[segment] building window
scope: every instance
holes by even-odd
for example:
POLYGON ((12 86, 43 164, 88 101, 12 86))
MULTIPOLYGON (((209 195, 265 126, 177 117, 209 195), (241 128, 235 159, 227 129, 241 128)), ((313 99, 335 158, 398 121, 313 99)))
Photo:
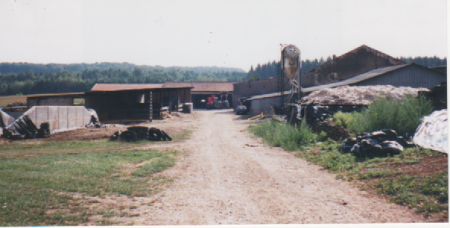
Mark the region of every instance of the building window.
POLYGON ((145 103, 145 94, 139 94, 137 97, 137 103, 145 103))
POLYGON ((73 98, 73 100, 72 104, 75 106, 84 106, 85 104, 85 99, 83 98, 73 98))

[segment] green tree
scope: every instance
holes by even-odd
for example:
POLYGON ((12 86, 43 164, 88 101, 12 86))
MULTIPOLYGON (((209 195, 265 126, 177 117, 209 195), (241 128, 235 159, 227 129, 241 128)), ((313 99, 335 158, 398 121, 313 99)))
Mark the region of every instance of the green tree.
POLYGON ((248 80, 250 82, 251 81, 255 81, 260 80, 260 76, 256 73, 255 73, 251 75, 248 80))

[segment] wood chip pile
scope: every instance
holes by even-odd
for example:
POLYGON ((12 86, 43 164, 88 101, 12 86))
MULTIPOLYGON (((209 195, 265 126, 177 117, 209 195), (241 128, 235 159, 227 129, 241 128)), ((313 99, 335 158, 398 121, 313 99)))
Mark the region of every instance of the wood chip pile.
POLYGON ((389 85, 367 86, 346 86, 348 85, 334 88, 329 88, 318 90, 313 92, 307 96, 302 98, 301 102, 305 104, 324 105, 368 105, 372 103, 378 96, 384 96, 389 95, 398 100, 408 94, 411 94, 417 97, 418 91, 429 91, 428 89, 422 88, 400 87, 396 87, 389 85))

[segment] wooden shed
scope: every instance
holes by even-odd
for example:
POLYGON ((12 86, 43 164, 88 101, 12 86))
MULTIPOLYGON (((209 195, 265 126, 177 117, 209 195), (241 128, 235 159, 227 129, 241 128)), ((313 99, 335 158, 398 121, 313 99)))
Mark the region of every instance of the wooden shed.
POLYGON ((82 93, 75 93, 53 94, 43 94, 33 95, 27 96, 27 108, 29 109, 34 106, 65 106, 84 105, 84 96, 85 96, 84 92, 82 93))
POLYGON ((95 84, 91 91, 85 93, 86 108, 94 109, 97 113, 101 122, 106 123, 110 122, 119 123, 150 121, 162 118, 162 112, 169 111, 177 112, 187 103, 191 102, 190 98, 191 86, 187 86, 183 87, 179 86, 175 88, 161 84, 95 84))
POLYGON ((227 99, 231 107, 233 105, 233 101, 234 91, 233 84, 236 82, 166 82, 163 87, 170 87, 174 88, 183 87, 192 87, 191 96, 192 101, 193 105, 193 108, 198 109, 202 109, 206 108, 206 102, 202 102, 202 100, 207 101, 208 97, 212 95, 219 96, 223 93, 227 94, 227 99))

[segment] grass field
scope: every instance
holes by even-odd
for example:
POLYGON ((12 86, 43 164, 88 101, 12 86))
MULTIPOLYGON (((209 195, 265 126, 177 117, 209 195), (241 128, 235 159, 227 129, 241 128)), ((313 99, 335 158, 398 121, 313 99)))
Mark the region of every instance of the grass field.
POLYGON ((4 107, 8 104, 15 102, 26 102, 27 98, 27 96, 19 95, 15 96, 0 96, 0 107, 4 107))
POLYGON ((175 164, 178 153, 173 151, 140 150, 139 146, 148 145, 148 142, 124 143, 100 140, 96 141, 65 141, 61 142, 53 141, 47 142, 43 141, 4 143, 0 147, 0 226, 70 225, 84 224, 92 216, 100 215, 103 219, 96 221, 98 225, 111 225, 108 219, 114 211, 102 210, 92 210, 85 206, 85 202, 73 198, 71 194, 76 193, 88 196, 124 195, 131 197, 152 195, 163 185, 171 181, 170 179, 152 176, 153 174, 162 171, 175 164))
POLYGON ((248 129, 257 136, 262 137, 266 143, 272 146, 279 146, 312 163, 317 164, 330 171, 336 173, 336 178, 355 183, 360 186, 361 190, 365 190, 386 198, 392 202, 412 208, 416 212, 435 221, 448 221, 448 159, 446 154, 419 148, 406 148, 401 154, 387 157, 364 158, 348 153, 341 153, 338 149, 341 143, 328 139, 323 142, 311 142, 303 140, 308 133, 301 134, 299 129, 294 129, 290 126, 272 121, 273 122, 263 122, 252 126, 248 129))
POLYGON ((447 158, 445 154, 424 149, 416 148, 407 148, 401 154, 390 157, 368 158, 360 158, 351 154, 343 154, 338 151, 339 143, 329 141, 318 146, 305 147, 304 150, 296 152, 297 156, 319 165, 332 172, 337 173, 337 179, 358 183, 361 189, 374 193, 387 198, 391 202, 403 205, 414 209, 415 213, 420 213, 425 217, 432 216, 434 221, 448 221, 448 181, 447 158))

